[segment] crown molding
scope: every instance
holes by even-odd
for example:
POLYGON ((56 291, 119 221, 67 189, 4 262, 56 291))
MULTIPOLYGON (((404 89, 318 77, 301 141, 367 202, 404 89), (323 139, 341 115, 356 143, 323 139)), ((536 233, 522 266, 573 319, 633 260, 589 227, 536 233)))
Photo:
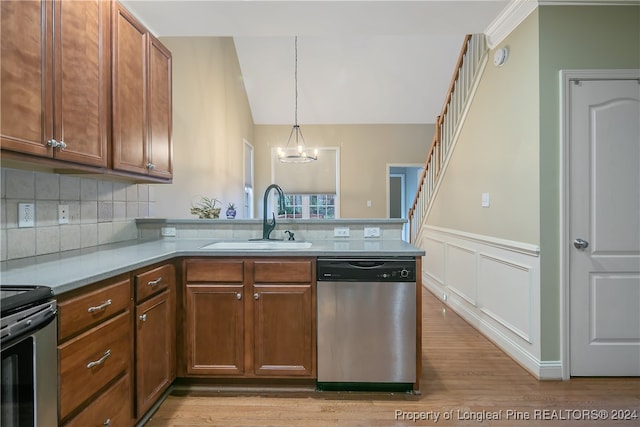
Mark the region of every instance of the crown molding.
POLYGON ((538 7, 538 0, 511 0, 505 8, 492 22, 485 31, 488 46, 491 50, 500 43, 538 7))
POLYGON ((619 6, 640 5, 640 0, 511 0, 502 12, 492 22, 485 31, 488 46, 491 50, 498 45, 539 6, 619 6))

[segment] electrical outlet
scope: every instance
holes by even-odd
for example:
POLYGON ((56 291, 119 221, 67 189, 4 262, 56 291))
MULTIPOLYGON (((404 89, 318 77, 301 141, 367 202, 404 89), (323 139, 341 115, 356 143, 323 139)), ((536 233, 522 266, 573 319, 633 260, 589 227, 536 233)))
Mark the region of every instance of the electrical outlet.
POLYGON ((176 235, 176 228, 174 227, 161 227, 161 236, 168 237, 175 237, 176 235))
POLYGON ((34 227, 35 223, 35 205, 32 203, 18 203, 18 227, 22 228, 27 227, 34 227))
POLYGON ((59 224, 69 224, 69 205, 58 205, 58 220, 59 224))
POLYGON ((490 193, 482 193, 481 202, 481 206, 484 207, 490 207, 490 193))
POLYGON ((378 227, 365 227, 364 230, 364 237, 367 238, 376 237, 380 237, 380 228, 378 227))
POLYGON ((334 237, 348 237, 350 236, 350 232, 349 227, 334 227, 334 237))

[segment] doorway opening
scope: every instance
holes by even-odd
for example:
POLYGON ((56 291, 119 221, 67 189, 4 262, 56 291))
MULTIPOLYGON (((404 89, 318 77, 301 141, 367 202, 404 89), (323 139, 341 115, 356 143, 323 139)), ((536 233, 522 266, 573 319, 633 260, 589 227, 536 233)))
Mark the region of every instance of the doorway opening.
MULTIPOLYGON (((419 181, 424 165, 420 164, 401 164, 397 165, 387 165, 387 218, 397 218, 408 219, 408 211, 412 204, 415 197, 419 181)), ((407 222, 403 225, 402 239, 409 242, 409 227, 407 222)))

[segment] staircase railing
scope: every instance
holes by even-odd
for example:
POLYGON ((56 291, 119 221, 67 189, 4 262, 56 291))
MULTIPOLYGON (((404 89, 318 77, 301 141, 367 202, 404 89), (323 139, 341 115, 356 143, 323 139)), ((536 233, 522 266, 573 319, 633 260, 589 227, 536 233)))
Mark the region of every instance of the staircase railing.
POLYGON ((434 135, 427 157, 422 175, 418 183, 418 187, 413 204, 409 211, 410 241, 415 242, 426 217, 438 183, 441 178, 441 174, 458 136, 460 126, 466 113, 471 96, 477 85, 479 71, 485 63, 488 50, 484 34, 466 35, 456 66, 441 114, 437 117, 434 135))

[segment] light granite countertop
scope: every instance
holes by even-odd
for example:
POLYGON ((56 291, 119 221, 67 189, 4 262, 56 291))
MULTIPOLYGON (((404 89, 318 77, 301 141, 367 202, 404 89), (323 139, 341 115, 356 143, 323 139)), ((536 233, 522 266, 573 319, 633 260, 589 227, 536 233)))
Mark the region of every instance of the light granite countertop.
POLYGON ((210 239, 178 239, 167 238, 146 242, 135 241, 101 246, 90 249, 52 255, 22 259, 3 263, 0 273, 0 284, 5 285, 43 285, 51 287, 56 295, 105 279, 159 262, 181 257, 210 256, 214 257, 227 256, 264 256, 268 257, 281 256, 306 256, 317 257, 328 256, 353 257, 380 256, 421 256, 425 254, 423 250, 401 240, 366 239, 362 240, 320 240, 312 241, 312 246, 306 249, 262 250, 220 250, 202 249, 202 247, 215 241, 210 239))

